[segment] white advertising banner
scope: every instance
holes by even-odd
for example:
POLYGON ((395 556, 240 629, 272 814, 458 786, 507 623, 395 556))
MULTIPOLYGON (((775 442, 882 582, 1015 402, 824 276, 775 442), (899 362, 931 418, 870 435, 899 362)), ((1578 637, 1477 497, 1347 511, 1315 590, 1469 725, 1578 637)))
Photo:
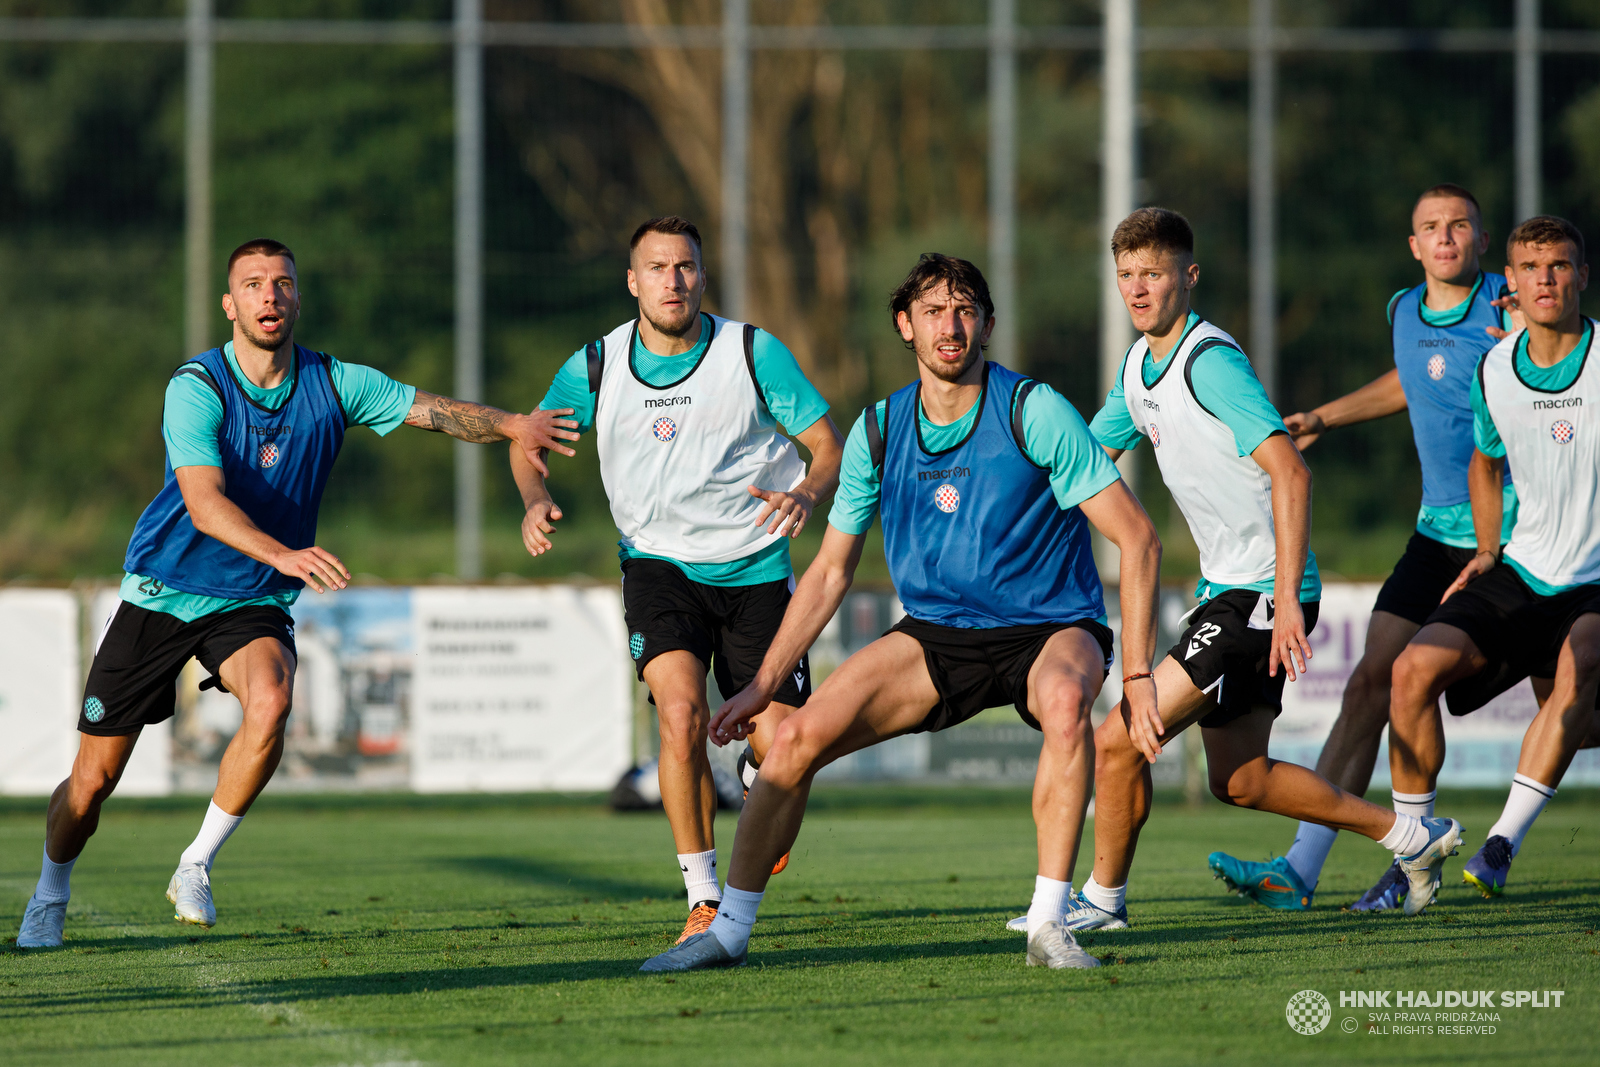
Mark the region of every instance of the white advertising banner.
MULTIPOLYGON (((1314 656, 1306 675, 1284 687, 1284 711, 1273 728, 1271 756, 1313 768, 1323 743, 1337 717, 1346 682, 1362 653, 1370 615, 1380 584, 1330 583, 1324 587, 1318 623, 1310 638, 1314 656)), ((1445 787, 1505 787, 1515 772, 1522 738, 1538 709, 1530 684, 1525 680, 1470 715, 1458 717, 1445 713, 1446 757, 1439 784, 1445 787)), ((1566 785, 1600 784, 1600 749, 1581 750, 1564 779, 1566 785)), ((1373 776, 1374 787, 1390 782, 1386 739, 1373 776)))
POLYGON ((616 587, 555 586, 512 588, 414 588, 411 604, 415 654, 411 748, 411 784, 419 792, 553 790, 600 790, 609 788, 632 761, 631 674, 620 592, 616 587))
POLYGON ((77 596, 70 591, 43 589, 0 589, 0 738, 0 793, 19 795, 48 795, 67 776, 76 752, 76 721, 81 682, 79 671, 79 609, 77 596))

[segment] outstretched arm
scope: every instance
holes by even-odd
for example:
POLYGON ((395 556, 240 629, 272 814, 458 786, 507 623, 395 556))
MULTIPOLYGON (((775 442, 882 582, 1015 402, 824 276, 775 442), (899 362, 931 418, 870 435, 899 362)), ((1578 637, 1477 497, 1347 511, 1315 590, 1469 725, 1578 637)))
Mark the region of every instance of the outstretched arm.
POLYGON ((1274 608, 1272 648, 1269 657, 1269 675, 1275 675, 1280 663, 1292 681, 1305 670, 1305 663, 1312 655, 1306 633, 1299 595, 1307 558, 1311 520, 1311 496, 1312 476, 1297 448, 1282 433, 1267 437, 1250 455, 1271 478, 1271 498, 1275 535, 1276 567, 1274 581, 1274 608))
POLYGON ((746 737, 755 729, 751 719, 760 714, 838 609, 851 584, 866 541, 866 531, 852 536, 829 524, 819 552, 799 582, 754 681, 722 705, 710 721, 709 738, 720 747, 746 737))
POLYGON ((225 495, 225 480, 221 467, 196 465, 175 468, 175 475, 192 522, 197 530, 288 576, 301 579, 318 593, 346 587, 351 576, 340 560, 320 547, 292 550, 260 529, 247 514, 225 495))
POLYGON ((1309 412, 1295 413, 1284 417, 1283 422, 1300 450, 1304 451, 1322 434, 1332 429, 1385 417, 1407 409, 1407 402, 1396 368, 1351 393, 1316 408, 1309 412))
POLYGON ((577 422, 563 417, 573 414, 572 409, 537 410, 528 415, 513 414, 489 406, 442 396, 418 389, 404 424, 435 432, 441 432, 468 442, 481 443, 509 440, 516 443, 532 466, 548 475, 543 453, 550 450, 569 456, 575 455, 575 451, 559 442, 578 439, 577 422))
POLYGON ((844 440, 830 416, 824 415, 796 437, 812 456, 807 476, 800 484, 787 491, 768 490, 754 485, 748 487, 749 494, 765 501, 753 525, 767 524, 767 533, 785 533, 792 538, 798 536, 816 506, 832 495, 838 486, 844 440))
POLYGON ((1129 706, 1129 729, 1134 742, 1152 763, 1160 753, 1163 730, 1152 671, 1157 621, 1156 609, 1162 548, 1153 523, 1126 484, 1119 479, 1079 505, 1084 514, 1100 533, 1118 547, 1120 553, 1119 594, 1121 617, 1122 666, 1125 676, 1144 675, 1123 685, 1123 695, 1129 706))

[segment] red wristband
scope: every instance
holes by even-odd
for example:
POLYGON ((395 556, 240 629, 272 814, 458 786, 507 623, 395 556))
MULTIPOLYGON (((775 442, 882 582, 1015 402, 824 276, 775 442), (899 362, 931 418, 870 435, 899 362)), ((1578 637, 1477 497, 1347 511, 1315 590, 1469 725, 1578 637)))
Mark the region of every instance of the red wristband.
POLYGON ((1136 673, 1128 675, 1123 678, 1122 683, 1125 686, 1128 682, 1144 678, 1153 678, 1153 672, 1146 672, 1136 673))

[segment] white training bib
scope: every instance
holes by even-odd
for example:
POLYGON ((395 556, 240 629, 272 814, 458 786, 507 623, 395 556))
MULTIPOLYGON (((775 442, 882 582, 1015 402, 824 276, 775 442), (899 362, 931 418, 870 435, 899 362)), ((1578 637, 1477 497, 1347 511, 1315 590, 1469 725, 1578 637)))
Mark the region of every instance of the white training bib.
POLYGON ((638 552, 690 563, 724 563, 750 556, 782 538, 753 523, 764 503, 747 492, 748 486, 787 491, 802 482, 807 470, 792 442, 782 436, 756 384, 745 324, 707 315, 713 337, 696 366, 675 383, 661 388, 645 384, 634 372, 631 359, 637 322, 626 323, 605 336, 595 423, 602 478, 624 545, 638 552))
POLYGON ((1275 536, 1271 505, 1271 478, 1251 457, 1239 455, 1233 431, 1199 402, 1190 381, 1190 369, 1196 357, 1207 348, 1218 345, 1239 348, 1229 334, 1203 320, 1184 338, 1153 385, 1145 387, 1141 370, 1149 347, 1142 336, 1132 347, 1123 362, 1122 375, 1126 402, 1135 427, 1150 439, 1164 480, 1184 516, 1197 543, 1202 577, 1219 585, 1249 585, 1275 578, 1275 536))
POLYGON ((1600 436, 1600 419, 1589 420, 1585 412, 1600 404, 1600 369, 1590 362, 1597 325, 1591 319, 1588 349, 1568 355, 1584 362, 1570 388, 1553 393, 1527 385, 1516 372, 1514 356, 1522 331, 1509 335, 1486 354, 1479 367, 1480 383, 1490 417, 1506 449, 1506 460, 1514 476, 1519 504, 1516 525, 1504 553, 1535 577, 1555 587, 1600 582, 1600 436))

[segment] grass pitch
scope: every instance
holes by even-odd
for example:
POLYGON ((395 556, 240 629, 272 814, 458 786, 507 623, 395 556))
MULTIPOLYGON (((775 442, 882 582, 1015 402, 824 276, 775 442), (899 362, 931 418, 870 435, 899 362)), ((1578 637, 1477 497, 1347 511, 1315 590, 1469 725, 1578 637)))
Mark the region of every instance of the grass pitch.
MULTIPOLYGON (((1293 837, 1288 821, 1220 806, 1159 805, 1145 833, 1128 900, 1134 929, 1083 938, 1109 965, 1088 973, 1025 968, 1022 938, 1002 928, 1030 897, 1034 849, 1027 794, 1013 791, 819 788, 789 871, 773 880, 745 970, 643 978, 636 967, 675 938, 686 911, 663 817, 612 814, 586 799, 265 798, 223 851, 213 877, 221 922, 210 933, 173 923, 163 888, 202 814, 204 800, 113 801, 76 874, 64 949, 0 952, 0 1059, 7 1064, 452 1064, 749 1062, 759 1064, 1085 1063, 1089 1064, 1590 1063, 1600 1012, 1600 793, 1561 793, 1529 836, 1505 898, 1489 903, 1459 884, 1461 865, 1498 813, 1499 795, 1447 795, 1439 808, 1465 823, 1471 845, 1447 864, 1443 899, 1418 920, 1341 912, 1383 868, 1385 856, 1368 841, 1341 836, 1311 914, 1274 912, 1227 896, 1204 866, 1212 848, 1263 859, 1293 837), (1496 1008, 1495 1034, 1398 1034, 1402 1022, 1339 1006, 1339 990, 1478 990, 1565 990, 1560 1008, 1496 1008), (1310 1038, 1287 1027, 1285 1002, 1308 987, 1333 1001, 1332 1025, 1310 1038)), ((37 874, 43 804, 13 800, 0 809, 0 918, 11 938, 37 874)), ((731 817, 718 823, 724 850, 735 830, 731 817)))

